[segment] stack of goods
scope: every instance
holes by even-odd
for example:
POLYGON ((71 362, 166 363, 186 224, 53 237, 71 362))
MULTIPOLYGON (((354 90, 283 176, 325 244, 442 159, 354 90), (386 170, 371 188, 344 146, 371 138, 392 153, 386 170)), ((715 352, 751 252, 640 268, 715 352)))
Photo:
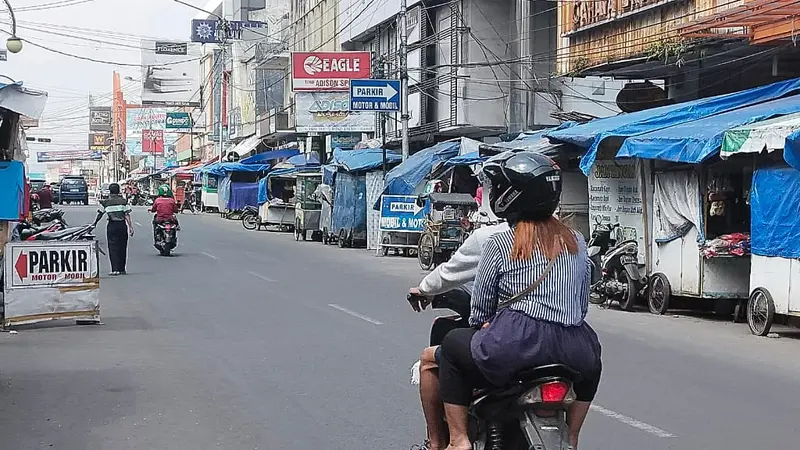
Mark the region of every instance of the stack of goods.
POLYGON ((750 255, 750 246, 751 244, 750 235, 746 233, 733 233, 719 236, 718 238, 706 242, 700 249, 702 254, 705 258, 711 258, 721 256, 745 256, 750 255))

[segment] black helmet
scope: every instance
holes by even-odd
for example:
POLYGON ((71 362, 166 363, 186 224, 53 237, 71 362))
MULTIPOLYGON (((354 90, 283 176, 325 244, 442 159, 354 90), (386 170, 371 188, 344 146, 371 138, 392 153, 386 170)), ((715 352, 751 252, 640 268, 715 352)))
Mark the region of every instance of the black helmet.
POLYGON ((482 171, 491 185, 489 196, 491 210, 499 217, 514 221, 523 219, 534 220, 544 220, 552 216, 559 204, 562 187, 561 169, 552 159, 539 153, 521 150, 513 150, 496 155, 484 162, 482 171))

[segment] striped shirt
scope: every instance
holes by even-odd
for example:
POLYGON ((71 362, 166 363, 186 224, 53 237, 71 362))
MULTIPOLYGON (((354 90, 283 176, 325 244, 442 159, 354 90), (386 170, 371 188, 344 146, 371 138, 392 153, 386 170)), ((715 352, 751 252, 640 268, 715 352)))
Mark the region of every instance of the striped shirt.
POLYGON ((132 210, 126 199, 120 195, 115 195, 111 194, 109 198, 100 202, 103 209, 107 216, 109 221, 124 221, 127 215, 131 213, 132 210))
MULTIPOLYGON (((570 326, 581 325, 587 313, 591 268, 584 239, 580 233, 575 232, 578 244, 578 251, 575 255, 564 251, 558 256, 550 272, 535 290, 509 306, 510 309, 519 311, 533 318, 570 326)), ((498 302, 509 299, 530 287, 538 278, 544 270, 548 262, 544 255, 536 250, 530 260, 511 260, 510 256, 513 247, 514 229, 495 234, 489 238, 480 260, 472 297, 470 324, 477 327, 488 321, 496 314, 498 302)))

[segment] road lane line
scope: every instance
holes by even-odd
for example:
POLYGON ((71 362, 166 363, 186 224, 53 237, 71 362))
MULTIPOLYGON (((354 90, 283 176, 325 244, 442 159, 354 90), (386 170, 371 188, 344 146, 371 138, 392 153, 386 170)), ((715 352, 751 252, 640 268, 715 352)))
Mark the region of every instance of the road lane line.
POLYGON ((330 307, 345 313, 352 316, 373 324, 378 325, 382 325, 383 323, 370 317, 361 314, 348 309, 336 304, 329 304, 330 307))
POLYGON ((212 259, 217 260, 219 259, 215 256, 209 253, 205 252, 202 252, 200 253, 212 259))
POLYGON ((591 410, 597 412, 622 423, 645 432, 661 438, 671 438, 676 436, 666 431, 654 426, 605 408, 599 405, 593 404, 590 407, 591 410))
POLYGON ((134 222, 136 226, 142 227, 142 224, 139 222, 134 222))
POLYGON ((251 271, 250 270, 249 274, 255 277, 268 282, 274 282, 277 280, 274 280, 265 276, 259 274, 251 271))

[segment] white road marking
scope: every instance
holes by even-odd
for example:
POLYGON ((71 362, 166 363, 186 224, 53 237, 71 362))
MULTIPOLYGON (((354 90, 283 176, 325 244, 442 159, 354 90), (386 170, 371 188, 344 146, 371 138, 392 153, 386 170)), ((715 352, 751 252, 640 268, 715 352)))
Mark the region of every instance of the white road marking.
POLYGON ((593 404, 590 407, 591 410, 597 412, 622 423, 645 432, 661 438, 671 438, 676 436, 666 431, 654 426, 605 408, 599 405, 593 404))
POLYGON ((336 304, 329 304, 330 307, 345 313, 352 316, 373 324, 378 325, 382 325, 383 323, 370 317, 361 314, 348 309, 336 304))
POLYGON ((136 226, 142 227, 142 224, 139 222, 134 222, 136 226))
POLYGON ((255 277, 268 282, 272 282, 277 281, 272 279, 254 272, 250 271, 249 274, 255 277))
POLYGON ((205 252, 202 252, 200 253, 212 259, 217 260, 219 259, 215 256, 209 253, 205 252))

